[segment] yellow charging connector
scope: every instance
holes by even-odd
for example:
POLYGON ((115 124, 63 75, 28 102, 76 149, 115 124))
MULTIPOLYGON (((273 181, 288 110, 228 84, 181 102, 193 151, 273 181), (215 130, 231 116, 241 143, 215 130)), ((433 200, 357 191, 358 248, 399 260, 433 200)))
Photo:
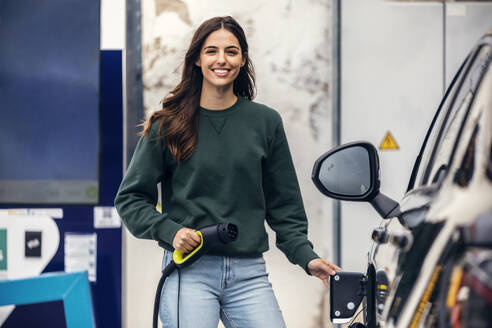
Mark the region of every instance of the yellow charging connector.
POLYGON ((204 239, 202 233, 199 231, 195 231, 200 237, 201 240, 199 245, 191 252, 186 254, 183 258, 184 252, 179 250, 175 250, 173 253, 173 259, 174 263, 178 265, 182 264, 192 257, 195 254, 202 248, 204 239))

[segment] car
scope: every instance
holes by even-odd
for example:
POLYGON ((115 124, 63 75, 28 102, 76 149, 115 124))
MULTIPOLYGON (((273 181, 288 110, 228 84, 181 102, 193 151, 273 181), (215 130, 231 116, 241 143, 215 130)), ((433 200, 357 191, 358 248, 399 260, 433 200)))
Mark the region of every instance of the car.
POLYGON ((344 323, 352 321, 349 327, 492 327, 492 29, 480 39, 469 53, 448 88, 433 118, 413 167, 405 194, 399 203, 380 192, 380 169, 377 149, 370 143, 361 140, 341 145, 323 154, 313 165, 312 180, 319 191, 328 197, 340 200, 369 202, 383 219, 368 238, 373 238, 373 245, 369 253, 366 273, 338 271, 330 279, 330 317, 333 323, 344 323), (363 313, 361 322, 355 322, 357 310, 363 313))

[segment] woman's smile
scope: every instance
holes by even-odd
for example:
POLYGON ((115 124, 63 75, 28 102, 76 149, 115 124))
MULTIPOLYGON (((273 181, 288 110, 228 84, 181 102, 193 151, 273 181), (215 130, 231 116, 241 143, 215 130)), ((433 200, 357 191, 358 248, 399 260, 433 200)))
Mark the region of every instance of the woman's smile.
POLYGON ((227 76, 230 71, 230 69, 216 68, 218 69, 212 69, 212 70, 218 78, 219 77, 227 77, 227 76))

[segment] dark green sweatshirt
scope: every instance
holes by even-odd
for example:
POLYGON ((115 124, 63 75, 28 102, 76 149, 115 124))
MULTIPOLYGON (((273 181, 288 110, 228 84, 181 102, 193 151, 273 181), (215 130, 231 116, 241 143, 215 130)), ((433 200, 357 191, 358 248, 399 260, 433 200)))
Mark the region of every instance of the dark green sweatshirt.
POLYGON ((210 254, 241 257, 258 256, 269 249, 268 237, 264 223, 264 219, 276 233, 276 244, 292 263, 300 265, 307 272, 307 262, 318 257, 307 237, 307 220, 294 167, 280 115, 274 110, 260 104, 238 97, 238 101, 231 107, 223 110, 209 110, 200 108, 199 133, 195 151, 188 160, 178 165, 163 142, 156 141, 158 125, 155 121, 148 135, 140 138, 115 200, 115 205, 120 216, 131 233, 139 238, 155 239, 165 249, 172 250, 172 240, 182 226, 198 230, 209 225, 229 222, 238 225, 238 239, 224 247, 213 249, 210 254), (155 208, 158 198, 157 183, 162 185, 162 215, 155 208))

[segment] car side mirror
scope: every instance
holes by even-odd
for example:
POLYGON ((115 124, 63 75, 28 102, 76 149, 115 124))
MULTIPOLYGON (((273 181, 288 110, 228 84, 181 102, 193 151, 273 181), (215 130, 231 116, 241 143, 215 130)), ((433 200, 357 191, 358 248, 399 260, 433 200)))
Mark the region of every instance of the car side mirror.
POLYGON ((379 214, 384 218, 391 218, 399 215, 399 204, 395 201, 381 193, 380 194, 379 160, 376 148, 370 143, 362 141, 344 144, 333 149, 324 154, 315 162, 312 173, 312 180, 320 192, 327 196, 335 199, 357 201, 365 201, 370 202, 379 214))

